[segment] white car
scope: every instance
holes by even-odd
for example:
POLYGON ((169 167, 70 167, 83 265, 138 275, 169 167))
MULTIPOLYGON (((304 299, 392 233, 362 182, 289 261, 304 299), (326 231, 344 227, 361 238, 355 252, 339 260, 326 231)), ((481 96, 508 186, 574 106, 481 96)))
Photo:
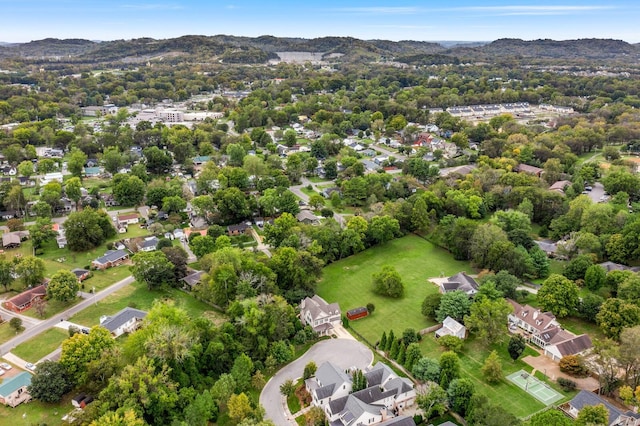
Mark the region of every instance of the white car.
POLYGON ((0 367, 5 370, 11 370, 12 368, 13 367, 9 364, 7 363, 0 363, 0 367))
POLYGON ((29 362, 28 361, 25 365, 25 369, 26 368, 29 370, 34 371, 36 370, 36 366, 33 364, 29 362))
POLYGON ((6 372, 2 369, 0 369, 0 376, 4 375, 5 373, 6 372))

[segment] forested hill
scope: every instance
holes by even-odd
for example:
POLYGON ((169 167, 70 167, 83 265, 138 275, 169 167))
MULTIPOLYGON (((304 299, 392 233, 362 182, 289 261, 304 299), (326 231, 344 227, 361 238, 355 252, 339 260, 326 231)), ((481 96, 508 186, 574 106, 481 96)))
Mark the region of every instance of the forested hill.
POLYGON ((640 58, 640 45, 609 39, 587 39, 562 41, 546 40, 525 41, 518 39, 502 39, 486 44, 478 45, 472 44, 447 47, 437 43, 414 41, 362 40, 349 37, 326 37, 311 39, 264 36, 252 38, 223 35, 209 36, 188 35, 176 38, 159 40, 147 38, 101 42, 78 39, 47 39, 18 44, 0 44, 0 58, 20 58, 34 62, 43 61, 82 62, 132 62, 177 57, 181 60, 208 61, 213 58, 228 63, 263 63, 270 59, 278 59, 281 52, 302 52, 315 54, 314 58, 334 61, 391 60, 413 65, 480 60, 501 60, 513 58, 550 59, 581 59, 623 62, 634 61, 640 58))

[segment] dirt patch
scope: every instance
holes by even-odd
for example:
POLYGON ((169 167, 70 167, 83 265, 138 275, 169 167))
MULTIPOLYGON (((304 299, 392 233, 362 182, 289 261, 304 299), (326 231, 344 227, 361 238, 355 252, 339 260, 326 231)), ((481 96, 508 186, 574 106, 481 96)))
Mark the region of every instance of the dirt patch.
POLYGON ((560 371, 559 365, 549 358, 543 355, 535 357, 531 356, 527 356, 522 359, 524 362, 541 372, 551 379, 555 381, 560 377, 574 381, 579 389, 591 391, 597 390, 599 388, 599 384, 596 379, 591 377, 581 378, 570 376, 560 371))

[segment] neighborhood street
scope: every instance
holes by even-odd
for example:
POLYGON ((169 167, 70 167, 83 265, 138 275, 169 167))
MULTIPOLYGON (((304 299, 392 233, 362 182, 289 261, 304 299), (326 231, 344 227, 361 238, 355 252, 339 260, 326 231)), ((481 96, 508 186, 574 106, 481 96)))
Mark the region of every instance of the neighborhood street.
POLYGON ((285 406, 283 402, 283 397, 280 392, 280 386, 288 379, 295 380, 302 376, 305 365, 311 361, 315 362, 318 367, 325 362, 329 361, 340 368, 345 370, 352 368, 364 369, 373 363, 373 353, 367 346, 353 339, 338 338, 319 342, 313 346, 301 357, 284 367, 274 375, 264 387, 260 395, 260 403, 265 409, 266 417, 279 426, 296 425, 296 422, 285 414, 285 406))
POLYGON ((0 346, 0 355, 3 355, 11 351, 11 349, 54 326, 58 323, 67 319, 76 313, 103 299, 118 290, 134 282, 133 276, 128 276, 122 280, 95 294, 93 297, 83 300, 76 305, 64 311, 27 329, 17 336, 0 346))
MULTIPOLYGON (((311 184, 315 191, 320 192, 319 186, 331 185, 335 185, 335 181, 326 181, 315 183, 313 183, 303 176, 299 185, 290 186, 289 189, 293 193, 306 203, 308 203, 310 197, 302 191, 302 188, 306 187, 311 184)), ((341 227, 345 227, 345 221, 344 214, 334 212, 334 219, 339 223, 341 227)))

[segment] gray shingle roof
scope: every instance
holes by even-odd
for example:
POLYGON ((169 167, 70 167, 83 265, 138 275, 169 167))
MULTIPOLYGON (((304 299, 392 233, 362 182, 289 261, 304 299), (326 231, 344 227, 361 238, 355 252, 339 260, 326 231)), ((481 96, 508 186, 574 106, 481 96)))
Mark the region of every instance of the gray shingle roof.
POLYGON ((182 278, 182 280, 192 287, 199 283, 200 283, 202 276, 204 273, 204 271, 196 271, 182 278))
MULTIPOLYGON (((412 417, 408 416, 399 416, 401 417, 396 417, 385 422, 381 423, 381 426, 416 426, 416 424, 412 417)), ((449 423, 454 426, 456 425, 450 422, 441 424, 441 426, 449 426, 447 423, 449 423)))
POLYGON ((124 250, 108 250, 104 256, 97 258, 94 262, 101 264, 106 264, 110 262, 114 262, 128 257, 128 253, 124 250))
POLYGON ((142 319, 146 317, 147 312, 129 307, 127 307, 122 310, 113 316, 104 321, 101 325, 111 332, 113 332, 121 326, 129 321, 134 318, 138 319, 142 319))
POLYGON ((620 410, 601 397, 589 391, 581 390, 570 402, 569 404, 576 409, 579 410, 586 406, 595 406, 601 404, 603 404, 609 413, 608 424, 612 424, 620 415, 624 414, 634 418, 640 418, 640 414, 629 412, 626 413, 620 410))

